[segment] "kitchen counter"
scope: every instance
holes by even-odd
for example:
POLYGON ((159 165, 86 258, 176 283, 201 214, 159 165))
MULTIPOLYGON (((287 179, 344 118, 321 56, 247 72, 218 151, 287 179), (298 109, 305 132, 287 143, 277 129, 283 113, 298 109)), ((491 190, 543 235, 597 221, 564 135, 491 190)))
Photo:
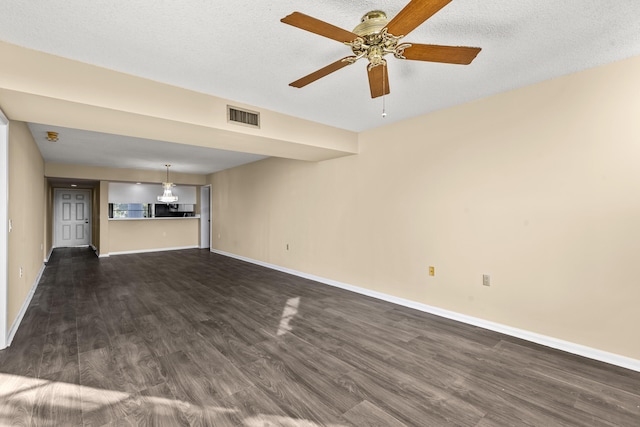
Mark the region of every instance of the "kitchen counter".
POLYGON ((174 217, 162 217, 140 218, 109 218, 109 221, 127 221, 154 220, 171 220, 192 219, 199 219, 201 215, 194 215, 196 216, 174 217))

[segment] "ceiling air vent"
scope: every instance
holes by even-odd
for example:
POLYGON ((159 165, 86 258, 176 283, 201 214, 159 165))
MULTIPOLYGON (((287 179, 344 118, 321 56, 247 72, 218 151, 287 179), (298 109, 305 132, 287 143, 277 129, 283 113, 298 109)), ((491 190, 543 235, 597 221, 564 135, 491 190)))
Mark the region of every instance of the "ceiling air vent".
POLYGON ((230 122, 256 128, 260 128, 260 122, 259 120, 260 116, 258 112, 240 109, 232 106, 227 105, 227 116, 228 122, 230 122))

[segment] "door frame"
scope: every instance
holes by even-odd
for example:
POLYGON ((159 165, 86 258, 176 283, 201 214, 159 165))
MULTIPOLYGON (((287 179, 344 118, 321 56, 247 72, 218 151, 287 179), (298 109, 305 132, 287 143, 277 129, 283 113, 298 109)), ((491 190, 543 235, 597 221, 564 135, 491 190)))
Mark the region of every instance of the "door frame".
POLYGON ((9 134, 9 121, 0 109, 0 224, 3 224, 0 228, 0 272, 4 272, 0 276, 0 349, 6 348, 8 344, 7 340, 8 324, 7 326, 8 306, 8 221, 8 180, 9 175, 8 171, 9 165, 8 156, 9 134))
POLYGON ((90 247, 93 241, 93 226, 92 207, 93 189, 85 188, 54 188, 53 200, 53 204, 52 227, 53 231, 52 235, 53 237, 52 248, 63 247, 65 246, 58 246, 57 235, 58 200, 57 193, 60 191, 89 192, 89 197, 87 201, 88 211, 87 216, 89 221, 88 226, 89 243, 86 245, 80 245, 77 247, 90 247))
POLYGON ((200 210, 200 249, 204 249, 207 248, 212 249, 212 227, 211 229, 212 210, 211 185, 205 185, 200 188, 200 201, 201 205, 200 210), (202 208, 204 205, 204 199, 206 193, 208 197, 208 217, 204 217, 202 214, 202 208), (204 247, 204 238, 208 232, 208 237, 209 245, 204 247))

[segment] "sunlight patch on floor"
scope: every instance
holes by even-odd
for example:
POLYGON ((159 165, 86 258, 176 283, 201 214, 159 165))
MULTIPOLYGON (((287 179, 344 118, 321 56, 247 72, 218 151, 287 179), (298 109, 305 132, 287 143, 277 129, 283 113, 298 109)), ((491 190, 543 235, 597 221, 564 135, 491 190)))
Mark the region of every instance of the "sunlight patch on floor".
MULTIPOLYGON (((26 420, 39 417, 39 421, 53 421, 47 418, 49 414, 73 413, 82 414, 90 419, 98 413, 128 401, 137 402, 135 406, 145 414, 167 415, 168 419, 172 419, 171 414, 176 410, 183 410, 186 415, 194 411, 201 414, 208 414, 206 418, 214 420, 219 416, 235 416, 245 427, 346 427, 341 424, 321 424, 308 420, 275 415, 261 414, 251 415, 244 418, 236 408, 201 406, 177 400, 153 396, 140 396, 131 393, 93 388, 74 384, 0 373, 0 425, 12 425, 21 419, 26 420), (45 408, 44 411, 37 408, 45 408)), ((300 298, 296 298, 291 307, 297 307, 300 298)), ((296 314, 285 307, 285 312, 296 314)), ((131 414, 122 413, 124 417, 131 414)))
POLYGON ((292 330, 292 326, 290 324, 291 320, 297 315, 300 302, 300 297, 288 298, 283 311, 277 333, 277 336, 281 336, 284 335, 292 330))
POLYGON ((244 420, 243 425, 246 427, 346 427, 346 425, 340 424, 319 424, 312 421, 301 419, 296 419, 288 417, 278 416, 266 416, 262 415, 262 416, 251 417, 244 420))

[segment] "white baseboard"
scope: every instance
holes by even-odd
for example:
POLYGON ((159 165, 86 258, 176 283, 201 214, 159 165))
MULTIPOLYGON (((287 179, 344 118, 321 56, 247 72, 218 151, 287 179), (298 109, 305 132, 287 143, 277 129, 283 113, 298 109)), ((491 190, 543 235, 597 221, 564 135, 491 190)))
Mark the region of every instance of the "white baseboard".
POLYGON ((45 259, 44 260, 45 265, 49 260, 50 259, 54 248, 52 247, 51 247, 45 259))
POLYGON ((99 258, 109 257, 109 254, 100 254, 100 252, 98 248, 92 244, 90 246, 93 251, 94 251, 95 255, 99 258))
POLYGON ((268 268, 336 287, 424 312, 497 332, 577 355, 640 372, 640 360, 635 359, 581 345, 552 337, 470 316, 379 292, 306 273, 218 250, 211 249, 211 252, 248 262, 268 268))
POLYGON ((176 250, 195 249, 199 249, 199 245, 193 245, 191 246, 177 247, 159 248, 139 250, 127 251, 123 251, 111 252, 108 254, 102 254, 98 257, 108 257, 111 255, 120 255, 129 254, 148 253, 153 252, 172 251, 176 250))
POLYGON ((29 306, 32 299, 34 295, 40 281, 45 268, 45 264, 43 264, 23 304, 17 316, 8 332, 7 339, 7 347, 10 346, 13 339, 29 306))

